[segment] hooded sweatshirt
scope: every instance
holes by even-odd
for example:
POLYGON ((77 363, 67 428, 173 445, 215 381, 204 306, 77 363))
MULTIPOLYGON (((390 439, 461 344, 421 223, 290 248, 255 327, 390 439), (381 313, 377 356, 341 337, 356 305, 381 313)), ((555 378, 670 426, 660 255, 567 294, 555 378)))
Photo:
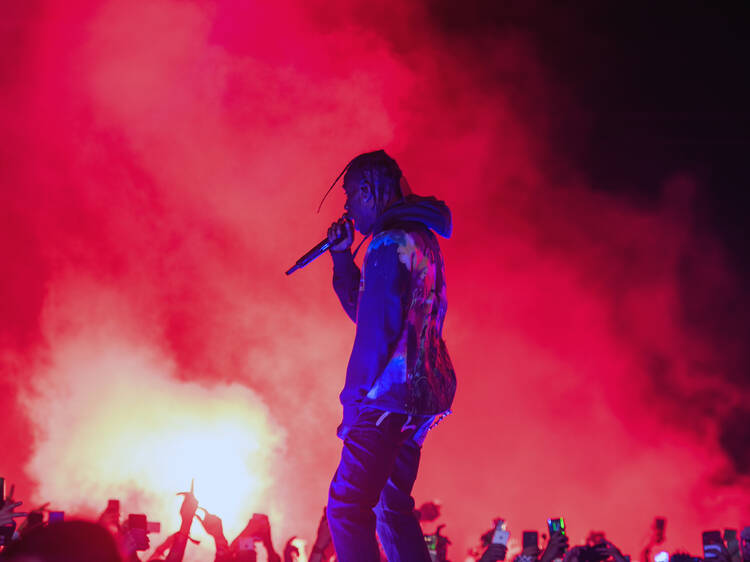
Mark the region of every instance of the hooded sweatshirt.
POLYGON ((332 253, 334 265, 333 287, 346 312, 356 324, 356 335, 340 400, 344 409, 343 428, 350 427, 356 419, 360 407, 366 406, 393 412, 424 416, 443 414, 450 410, 456 387, 456 378, 442 335, 442 329, 447 307, 443 260, 435 233, 448 238, 452 228, 450 211, 444 203, 434 198, 411 195, 386 209, 374 226, 372 239, 365 255, 362 275, 350 251, 332 253))

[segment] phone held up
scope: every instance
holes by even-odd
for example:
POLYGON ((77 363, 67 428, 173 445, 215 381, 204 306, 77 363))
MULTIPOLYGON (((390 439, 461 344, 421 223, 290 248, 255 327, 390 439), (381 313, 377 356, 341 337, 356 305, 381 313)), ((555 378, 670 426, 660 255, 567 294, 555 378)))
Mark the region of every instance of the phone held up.
POLYGON ((160 522, 148 521, 146 514, 130 514, 128 517, 128 526, 132 536, 136 543, 136 550, 145 550, 149 548, 150 544, 147 535, 151 533, 161 533, 161 527, 160 522))
POLYGON ((718 559, 721 554, 723 545, 723 540, 720 531, 716 530, 711 530, 702 532, 702 539, 704 555, 704 560, 707 562, 718 559))
POLYGON ((562 517, 556 518, 551 518, 547 520, 548 528, 550 536, 555 533, 559 531, 562 535, 566 535, 565 527, 565 523, 562 517))
POLYGON ((492 540, 492 544, 498 544, 502 545, 507 546, 510 535, 510 532, 506 528, 506 522, 502 519, 497 519, 495 523, 495 528, 493 534, 492 540))
POLYGON ((539 546, 538 541, 538 531, 523 531, 522 538, 522 547, 524 551, 537 551, 539 546))
POLYGON ((430 555, 431 562, 437 562, 438 560, 437 548, 438 544, 438 536, 435 534, 428 535, 424 535, 425 541, 429 555, 430 555))

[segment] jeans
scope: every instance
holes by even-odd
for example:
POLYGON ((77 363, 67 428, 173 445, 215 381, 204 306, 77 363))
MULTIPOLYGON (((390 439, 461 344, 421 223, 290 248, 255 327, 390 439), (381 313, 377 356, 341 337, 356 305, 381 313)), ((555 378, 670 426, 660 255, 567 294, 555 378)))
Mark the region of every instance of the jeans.
POLYGON ((417 475, 422 447, 411 438, 423 424, 431 421, 432 417, 418 417, 413 419, 405 414, 389 413, 371 408, 364 408, 359 413, 356 421, 345 435, 341 461, 331 483, 327 508, 328 523, 339 562, 379 562, 380 556, 375 534, 376 530, 389 562, 429 562, 430 558, 420 526, 414 515, 414 502, 411 491, 417 475))

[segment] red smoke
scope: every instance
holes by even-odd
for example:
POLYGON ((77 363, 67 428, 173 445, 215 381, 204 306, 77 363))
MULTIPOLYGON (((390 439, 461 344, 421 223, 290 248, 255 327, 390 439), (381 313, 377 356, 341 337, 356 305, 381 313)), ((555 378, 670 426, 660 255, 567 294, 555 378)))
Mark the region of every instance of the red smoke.
POLYGON ((338 191, 316 216, 318 199, 344 164, 357 153, 383 147, 398 160, 415 192, 445 199, 453 209, 455 237, 444 243, 450 304, 445 335, 460 379, 454 413, 426 441, 416 500, 440 498, 455 561, 499 515, 518 537, 522 528, 541 528, 547 516, 565 515, 574 541, 599 528, 634 557, 654 515, 668 516, 668 547, 697 550, 702 528, 746 524, 750 511, 746 476, 720 445, 720 421, 749 395, 728 382, 741 353, 691 320, 737 289, 718 246, 694 221, 695 180, 677 173, 665 184, 660 204, 648 207, 595 190, 561 159, 547 127, 557 110, 579 111, 535 58, 533 45, 520 33, 497 38, 483 46, 481 60, 468 42, 432 30, 426 10, 391 5, 279 2, 273 4, 109 1, 25 4, 9 15, 2 75, 3 162, 2 197, 4 322, 0 332, 5 448, 0 473, 19 483, 18 496, 91 513, 119 494, 127 511, 148 510, 169 523, 173 496, 195 475, 198 498, 238 530, 253 511, 270 512, 277 544, 292 534, 312 537, 340 448, 334 434, 340 412, 337 400, 354 331, 330 289, 330 264, 327 256, 288 279, 282 274, 343 210, 338 191), (215 482, 233 481, 247 508, 228 504, 215 482))

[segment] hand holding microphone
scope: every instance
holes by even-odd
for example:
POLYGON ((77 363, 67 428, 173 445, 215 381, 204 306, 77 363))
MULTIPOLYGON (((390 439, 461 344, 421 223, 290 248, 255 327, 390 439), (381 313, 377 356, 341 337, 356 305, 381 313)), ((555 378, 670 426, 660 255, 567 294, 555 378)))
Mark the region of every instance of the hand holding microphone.
POLYGON ((354 235, 353 223, 344 215, 338 221, 334 222, 328 230, 327 237, 330 244, 330 250, 336 252, 348 250, 352 246, 354 235))
POLYGON ((353 226, 351 221, 344 215, 329 228, 327 237, 300 258, 285 274, 288 275, 310 263, 329 249, 337 252, 344 251, 351 247, 353 240, 353 226))

